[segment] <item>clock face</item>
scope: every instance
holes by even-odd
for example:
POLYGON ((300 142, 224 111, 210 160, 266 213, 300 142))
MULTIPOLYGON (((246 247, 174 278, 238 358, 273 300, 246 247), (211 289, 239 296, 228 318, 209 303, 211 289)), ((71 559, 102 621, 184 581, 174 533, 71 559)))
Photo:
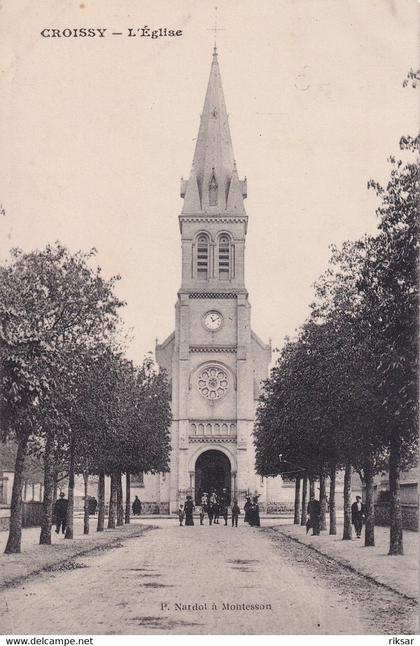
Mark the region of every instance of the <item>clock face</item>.
POLYGON ((221 326, 223 321, 223 317, 219 312, 215 311, 210 311, 205 314, 204 319, 204 324, 210 331, 214 331, 218 330, 221 326))

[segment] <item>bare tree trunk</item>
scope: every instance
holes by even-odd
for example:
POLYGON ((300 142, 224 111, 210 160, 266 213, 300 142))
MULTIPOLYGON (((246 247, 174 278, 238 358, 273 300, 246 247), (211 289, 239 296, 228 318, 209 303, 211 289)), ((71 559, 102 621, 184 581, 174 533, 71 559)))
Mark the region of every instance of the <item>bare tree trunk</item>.
POLYGON ((307 503, 307 492, 308 478, 306 474, 305 475, 303 479, 302 492, 302 498, 301 519, 301 525, 306 525, 306 517, 307 509, 306 511, 307 503))
POLYGON ((57 499, 58 491, 58 474, 56 470, 54 468, 53 479, 53 501, 54 503, 57 499))
POLYGON ((330 470, 330 494, 329 498, 330 510, 330 522, 329 535, 336 535, 337 531, 336 524, 336 500, 335 496, 336 492, 336 469, 335 464, 330 470))
POLYGON ((117 487, 117 526, 120 526, 124 524, 124 516, 123 497, 122 480, 122 476, 121 472, 118 472, 117 487))
POLYGON ((48 432, 46 436, 46 440, 44 452, 44 488, 43 511, 39 544, 46 545, 51 545, 52 510, 53 504, 54 469, 52 457, 53 439, 51 432, 48 432))
POLYGON ((28 484, 26 478, 24 482, 23 496, 23 500, 26 501, 27 497, 27 488, 28 484))
POLYGON ((347 461, 345 466, 344 481, 344 489, 343 493, 344 501, 344 519, 343 536, 343 540, 352 540, 351 508, 351 471, 352 469, 350 461, 347 461))
POLYGON ((12 491, 10 514, 9 534, 7 544, 5 549, 5 553, 21 553, 22 519, 22 498, 24 465, 28 441, 28 436, 25 436, 18 439, 17 453, 15 463, 14 481, 12 491))
POLYGON ((369 463, 364 466, 363 472, 365 483, 366 492, 365 509, 366 514, 365 521, 365 546, 375 546, 374 529, 375 524, 374 515, 374 482, 372 465, 369 463))
POLYGON ((301 478, 297 476, 295 480, 295 491, 294 514, 294 524, 299 525, 300 523, 300 494, 301 482, 301 478))
POLYGON ((116 526, 116 517, 117 495, 117 473, 113 471, 111 474, 110 495, 109 507, 108 522, 108 528, 113 530, 116 526))
POLYGON ((84 535, 89 535, 89 502, 88 491, 89 479, 89 475, 87 471, 83 472, 84 484, 84 535))
POLYGON ((403 555, 403 541, 402 518, 402 514, 400 496, 400 476, 401 454, 401 439, 395 434, 392 435, 390 447, 389 468, 390 509, 390 538, 389 555, 403 555))
POLYGON ((131 477, 129 472, 127 472, 126 475, 126 489, 125 512, 125 523, 128 524, 130 523, 131 503, 131 477))
POLYGON ((320 530, 324 531, 327 529, 326 518, 327 501, 326 490, 326 480, 325 476, 322 472, 319 479, 320 487, 320 507, 321 511, 320 516, 320 530))
POLYGON ((74 440, 72 438, 70 448, 70 460, 69 464, 68 485, 68 504, 67 509, 66 522, 65 539, 73 539, 74 533, 74 491, 75 483, 74 460, 74 440))
POLYGON ((309 477, 309 501, 313 501, 315 498, 315 480, 313 477, 309 477))
POLYGON ((105 509, 105 475, 102 471, 99 473, 98 484, 98 508, 97 531, 99 532, 104 531, 105 509))

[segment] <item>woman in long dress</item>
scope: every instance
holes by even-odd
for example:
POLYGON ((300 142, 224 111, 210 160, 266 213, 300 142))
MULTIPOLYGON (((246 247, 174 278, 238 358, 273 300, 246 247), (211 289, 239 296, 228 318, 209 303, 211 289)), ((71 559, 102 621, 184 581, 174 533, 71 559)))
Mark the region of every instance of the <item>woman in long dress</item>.
POLYGON ((249 515, 249 524, 253 527, 260 526, 260 519, 259 512, 258 497, 253 497, 248 513, 249 515))
POLYGON ((244 522, 251 524, 250 523, 250 512, 252 505, 251 500, 252 499, 248 496, 244 505, 244 511, 245 515, 244 518, 244 522))
POLYGON ((258 496, 254 497, 252 501, 251 512, 251 520, 250 525, 260 527, 260 517, 259 513, 258 496))
POLYGON ((191 495, 188 495, 184 506, 185 518, 185 526, 190 526, 194 525, 193 515, 194 507, 194 506, 191 495))

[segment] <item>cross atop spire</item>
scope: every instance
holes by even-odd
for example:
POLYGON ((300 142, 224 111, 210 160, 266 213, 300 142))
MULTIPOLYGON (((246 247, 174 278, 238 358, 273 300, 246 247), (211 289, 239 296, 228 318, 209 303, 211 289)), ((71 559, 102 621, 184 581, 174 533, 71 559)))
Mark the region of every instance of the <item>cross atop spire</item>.
POLYGON ((217 28, 217 12, 218 8, 216 5, 214 8, 215 13, 214 22, 214 27, 207 29, 214 32, 214 41, 213 56, 217 56, 217 33, 218 31, 222 31, 225 29, 221 28, 217 28))

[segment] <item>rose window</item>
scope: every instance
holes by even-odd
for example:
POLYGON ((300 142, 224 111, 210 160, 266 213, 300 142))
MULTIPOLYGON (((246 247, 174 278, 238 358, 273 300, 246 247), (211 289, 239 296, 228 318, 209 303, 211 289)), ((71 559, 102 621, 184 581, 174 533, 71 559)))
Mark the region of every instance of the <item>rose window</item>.
POLYGON ((202 396, 208 399, 213 400, 219 399, 224 396, 228 388, 228 375, 224 370, 218 367, 208 367, 201 371, 198 380, 198 388, 202 396))

